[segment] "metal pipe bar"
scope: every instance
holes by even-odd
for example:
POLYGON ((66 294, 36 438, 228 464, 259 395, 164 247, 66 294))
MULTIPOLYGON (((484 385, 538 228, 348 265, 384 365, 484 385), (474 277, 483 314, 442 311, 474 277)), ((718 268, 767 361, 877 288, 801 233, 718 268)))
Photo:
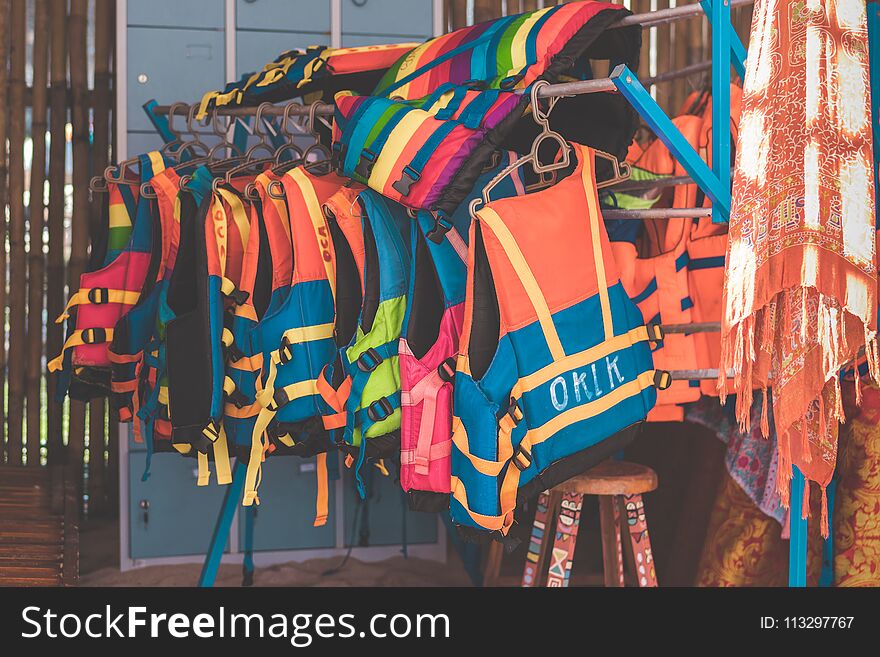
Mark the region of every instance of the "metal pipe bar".
POLYGON ((701 333, 720 332, 721 328, 720 322, 703 322, 699 323, 690 323, 678 324, 660 325, 664 334, 701 333))
MULTIPOLYGON (((256 114, 258 106, 241 107, 223 107, 212 110, 220 116, 243 117, 250 117, 256 114)), ((264 107, 262 114, 266 116, 284 116, 286 104, 264 107)), ((310 109, 310 105, 302 105, 298 103, 289 103, 298 106, 288 110, 288 116, 308 116, 310 109)), ((315 111, 316 116, 329 117, 334 114, 334 105, 322 103, 315 111)), ((156 114, 167 115, 173 106, 167 105, 158 105, 152 111, 156 114)), ((175 116, 186 116, 189 110, 188 106, 180 106, 175 109, 175 116)))
POLYGON ((676 70, 668 71, 646 79, 642 82, 646 86, 651 86, 660 83, 684 77, 711 69, 712 61, 704 61, 698 63, 686 66, 676 70))
POLYGON ((602 209, 602 215, 605 220, 667 219, 670 218, 695 218, 710 217, 712 214, 712 208, 659 208, 655 209, 626 210, 618 209, 602 209))
MULTIPOLYGON (((697 2, 671 8, 630 15, 607 29, 617 29, 635 25, 654 26, 705 15, 704 9, 701 3, 697 2)), ((754 0, 730 0, 729 4, 731 8, 749 4, 754 4, 754 0)))
MULTIPOLYGON (((714 380, 718 378, 719 373, 719 369, 711 368, 709 369, 677 370, 673 370, 669 372, 672 380, 714 380)), ((726 375, 730 378, 734 378, 734 372, 731 368, 726 375)))

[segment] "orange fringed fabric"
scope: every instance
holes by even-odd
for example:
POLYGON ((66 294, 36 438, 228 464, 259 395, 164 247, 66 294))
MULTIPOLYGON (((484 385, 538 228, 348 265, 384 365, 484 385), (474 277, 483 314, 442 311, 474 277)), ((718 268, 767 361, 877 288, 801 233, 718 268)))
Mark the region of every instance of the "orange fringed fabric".
POLYGON ((723 398, 729 369, 733 369, 738 421, 747 427, 753 389, 766 389, 771 384, 779 454, 777 489, 787 505, 793 465, 824 490, 832 476, 836 458, 838 421, 845 420, 837 371, 865 348, 873 378, 878 379, 876 333, 877 299, 874 227, 874 183, 871 134, 866 11, 864 2, 758 0, 755 4, 738 142, 726 268, 719 389, 723 398))

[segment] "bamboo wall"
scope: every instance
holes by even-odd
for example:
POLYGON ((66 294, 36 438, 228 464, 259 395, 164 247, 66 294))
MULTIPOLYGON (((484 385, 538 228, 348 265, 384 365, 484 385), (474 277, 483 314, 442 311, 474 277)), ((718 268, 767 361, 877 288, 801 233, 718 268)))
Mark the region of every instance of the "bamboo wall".
MULTIPOLYGON (((64 308, 69 286, 78 287, 78 278, 88 262, 89 235, 100 215, 100 195, 90 200, 88 188, 90 176, 99 174, 112 159, 114 0, 0 0, 0 209, 0 230, 5 248, 0 249, 0 305, 5 319, 0 325, 0 462, 28 467, 62 463, 77 471, 90 514, 115 511, 117 494, 117 425, 103 402, 55 404, 55 378, 46 376, 46 361, 60 352, 63 341, 62 327, 52 321, 64 308)), ((710 34, 706 20, 691 20, 646 31, 640 68, 641 78, 707 60, 710 34)), ((445 16, 450 29, 508 14, 538 8, 540 0, 446 0, 445 16)), ((655 97, 668 112, 674 113, 689 92, 703 85, 706 73, 655 86, 655 97)), ((670 6, 676 0, 628 0, 621 2, 637 13, 670 6)), ((747 37, 752 9, 743 7, 732 12, 741 37, 747 37)), ((204 90, 193 90, 194 98, 204 90)))
POLYGON ((91 514, 114 508, 116 483, 106 462, 116 452, 106 433, 115 429, 102 400, 88 405, 77 402, 54 403, 55 377, 47 376, 46 362, 60 352, 63 328, 52 321, 63 311, 70 285, 77 288, 79 275, 87 265, 90 231, 99 217, 99 197, 90 203, 88 185, 90 177, 103 171, 111 157, 112 57, 115 25, 113 0, 0 0, 0 208, 0 231, 6 248, 0 249, 0 308, 6 321, 0 322, 0 420, 4 429, 0 438, 0 462, 28 467, 65 463, 78 474, 91 514))

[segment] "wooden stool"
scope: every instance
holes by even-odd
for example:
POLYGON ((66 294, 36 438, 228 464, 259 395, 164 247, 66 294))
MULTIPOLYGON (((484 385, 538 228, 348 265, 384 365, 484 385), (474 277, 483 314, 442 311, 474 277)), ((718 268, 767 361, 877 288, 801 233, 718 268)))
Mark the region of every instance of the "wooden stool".
MULTIPOLYGON (((568 587, 578 531, 583 495, 595 495, 599 497, 600 519, 604 568, 604 585, 610 587, 625 586, 624 567, 624 546, 621 534, 624 516, 629 540, 625 549, 640 587, 657 586, 657 582, 643 503, 642 494, 655 490, 658 484, 657 474, 649 467, 629 462, 608 460, 544 493, 539 497, 521 584, 523 588, 544 585, 550 587, 568 587), (546 530, 555 521, 555 535, 548 535, 546 530), (549 566, 544 570, 548 554, 550 558, 549 566)), ((491 545, 484 581, 487 587, 498 582, 504 546, 496 542, 491 545)))

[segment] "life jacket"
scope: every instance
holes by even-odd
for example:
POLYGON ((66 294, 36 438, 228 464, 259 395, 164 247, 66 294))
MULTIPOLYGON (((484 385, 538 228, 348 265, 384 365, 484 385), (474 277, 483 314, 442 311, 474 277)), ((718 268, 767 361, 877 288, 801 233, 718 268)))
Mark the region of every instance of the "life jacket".
POLYGON ((232 309, 246 301, 248 295, 239 289, 244 255, 250 229, 249 201, 240 193, 250 179, 240 178, 216 187, 212 194, 203 199, 189 231, 182 224, 180 248, 175 269, 170 278, 167 298, 172 317, 167 323, 165 339, 168 403, 172 428, 172 447, 182 454, 196 454, 199 464, 199 486, 208 484, 208 454, 212 453, 217 469, 218 483, 230 483, 228 444, 222 426, 224 402, 233 391, 227 384, 225 372, 226 354, 224 348, 232 343, 229 328, 232 309))
POLYGON ((335 430, 334 443, 350 455, 357 454, 355 476, 359 494, 366 495, 361 470, 365 459, 396 458, 400 447, 400 383, 398 348, 405 313, 409 269, 409 248, 404 239, 408 234, 410 220, 403 207, 384 198, 371 189, 344 189, 329 199, 325 205, 331 217, 330 226, 336 257, 337 312, 335 326, 337 354, 319 378, 318 390, 328 405, 324 427, 335 430))
MULTIPOLYGON (((499 165, 486 171, 477 181, 470 195, 451 216, 452 227, 438 243, 433 239, 434 219, 430 212, 419 210, 410 225, 410 269, 406 311, 398 354, 401 380, 401 427, 400 482, 412 510, 441 511, 447 509, 450 490, 450 470, 453 379, 463 318, 467 271, 467 242, 471 220, 469 208, 470 199, 480 197, 484 186, 518 156, 506 151, 501 156, 499 165)), ((524 183, 518 170, 500 181, 491 192, 491 200, 525 194, 524 183)))
POLYGON ((290 292, 293 267, 291 232, 286 203, 269 195, 268 186, 281 178, 270 171, 257 176, 254 185, 259 198, 251 201, 251 215, 249 236, 242 266, 240 290, 247 294, 246 301, 235 307, 225 346, 227 355, 226 376, 231 382, 224 408, 223 426, 230 443, 249 451, 254 426, 261 407, 256 401, 257 383, 263 364, 262 352, 254 347, 261 342, 255 334, 263 318, 279 311, 290 292))
MULTIPOLYGON (((495 149, 504 148, 526 152, 538 128, 526 112, 530 99, 527 90, 538 80, 591 79, 590 59, 606 59, 636 67, 639 59, 640 29, 615 29, 613 37, 604 35, 605 30, 631 13, 622 6, 592 1, 568 3, 517 15, 512 15, 460 29, 425 42, 392 65, 370 96, 337 94, 333 136, 334 157, 341 173, 408 207, 433 211, 439 230, 448 229, 450 216, 467 196, 495 149)), ((550 118, 552 128, 576 140, 623 158, 639 122, 633 108, 616 94, 596 93, 561 99, 550 118)))
POLYGON ((196 169, 181 190, 180 177, 174 169, 168 168, 148 182, 157 196, 153 207, 156 214, 150 277, 154 282, 129 312, 117 323, 109 355, 112 362, 112 398, 122 421, 132 421, 134 441, 146 443, 147 455, 143 480, 148 479, 153 451, 170 450, 171 426, 167 407, 168 393, 165 366, 165 328, 171 315, 167 302, 168 285, 176 264, 180 243, 180 225, 192 222, 203 196, 210 191, 212 176, 205 168, 196 169))
POLYGON ((314 46, 304 49, 295 49, 284 52, 258 72, 245 74, 237 81, 230 83, 222 90, 208 92, 204 95, 196 118, 203 119, 210 110, 219 107, 255 106, 265 102, 275 103, 299 97, 307 98, 306 102, 331 99, 336 92, 343 89, 356 89, 367 91, 373 87, 388 68, 415 47, 418 43, 403 43, 353 47, 349 48, 330 48, 326 46, 314 46))
POLYGON ((331 445, 320 418, 325 408, 316 387, 322 369, 334 356, 334 327, 336 284, 336 261, 329 228, 322 207, 323 203, 347 182, 334 174, 314 175, 301 166, 284 173, 281 179, 293 243, 293 268, 286 297, 277 307, 267 311, 250 331, 249 339, 240 339, 239 348, 261 362, 260 378, 255 384, 258 411, 251 435, 235 430, 235 445, 249 450, 243 505, 259 504, 257 493, 262 457, 267 450, 304 456, 319 455, 318 466, 327 465, 322 456, 331 445))
POLYGON ((139 156, 140 176, 128 182, 108 184, 107 203, 104 207, 104 219, 100 230, 92 239, 89 270, 80 276, 80 287, 70 298, 64 312, 56 320, 57 324, 67 320, 67 336, 61 354, 48 363, 48 370, 59 373, 58 399, 69 393, 71 398, 86 401, 95 397, 108 395, 111 388, 111 362, 108 356, 108 347, 113 339, 115 325, 139 300, 150 267, 153 230, 153 220, 149 200, 140 196, 139 185, 164 170, 166 164, 158 151, 139 156))
POLYGON ((601 217, 595 183, 594 154, 590 148, 573 144, 576 165, 572 173, 548 189, 521 197, 494 201, 479 210, 470 232, 465 315, 454 388, 451 516, 465 534, 486 535, 486 531, 508 534, 518 502, 532 497, 605 459, 632 439, 639 424, 657 401, 655 387, 668 386, 668 373, 654 370, 649 343, 662 337, 658 327, 647 326, 621 284, 601 217))
MULTIPOLYGON (((648 219, 641 222, 621 221, 609 227, 613 249, 624 286, 641 311, 646 322, 667 325, 721 321, 721 295, 728 228, 723 224, 714 224, 707 218, 648 219)), ((666 334, 654 353, 654 361, 657 368, 683 370, 717 369, 720 360, 720 334, 716 332, 666 334)), ((658 393, 658 402, 649 416, 649 421, 683 421, 684 412, 680 404, 696 401, 704 394, 718 396, 714 379, 675 380, 669 388, 658 393)), ((683 176, 687 173, 658 138, 643 149, 634 144, 628 158, 636 180, 661 180, 667 176, 683 176)), ((711 206, 710 202, 696 184, 687 184, 645 195, 615 194, 617 205, 629 209, 655 207, 690 208, 711 206)), ((707 163, 711 162, 711 103, 694 95, 686 105, 701 113, 680 115, 672 121, 685 138, 707 163)), ((740 89, 732 84, 732 138, 736 138, 740 89)))

